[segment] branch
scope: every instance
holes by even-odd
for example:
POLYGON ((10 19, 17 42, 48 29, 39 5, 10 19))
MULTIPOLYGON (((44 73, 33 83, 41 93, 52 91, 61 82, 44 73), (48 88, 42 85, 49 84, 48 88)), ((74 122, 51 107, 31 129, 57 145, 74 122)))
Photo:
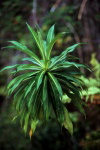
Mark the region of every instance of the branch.
POLYGON ((81 20, 84 9, 86 4, 87 0, 83 0, 80 8, 78 16, 78 20, 81 20))
MULTIPOLYGON (((74 28, 70 23, 66 23, 67 26, 73 34, 75 39, 77 43, 80 43, 80 39, 77 33, 74 28)), ((83 57, 82 48, 80 47, 76 48, 78 49, 78 54, 80 58, 80 63, 83 63, 83 57)), ((81 68, 81 71, 84 72, 84 68, 81 68)))
POLYGON ((56 8, 57 8, 61 1, 62 0, 57 0, 56 2, 52 7, 50 11, 50 12, 54 12, 56 8))
POLYGON ((33 6, 30 18, 30 23, 33 27, 36 23, 37 25, 37 18, 36 14, 37 10, 37 0, 33 0, 33 6))
MULTIPOLYGON (((69 23, 67 23, 67 26, 74 35, 74 37, 77 43, 80 43, 80 39, 78 35, 73 26, 69 23)), ((80 62, 83 63, 83 62, 82 49, 80 48, 78 48, 78 53, 80 58, 80 62)))

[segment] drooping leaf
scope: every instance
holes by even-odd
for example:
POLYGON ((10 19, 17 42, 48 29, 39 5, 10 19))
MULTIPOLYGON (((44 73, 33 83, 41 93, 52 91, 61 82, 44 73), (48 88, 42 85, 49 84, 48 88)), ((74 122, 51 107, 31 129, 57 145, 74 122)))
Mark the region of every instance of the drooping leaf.
POLYGON ((32 120, 31 123, 31 128, 29 134, 30 138, 31 140, 31 138, 34 133, 36 128, 39 121, 40 120, 32 120))
POLYGON ((52 89, 53 94, 52 99, 52 103, 54 110, 56 116, 58 121, 61 123, 63 123, 64 119, 64 114, 63 105, 59 97, 59 93, 58 92, 56 87, 55 89, 55 86, 51 83, 53 82, 50 82, 52 89))
POLYGON ((83 108, 82 104, 80 100, 80 98, 78 98, 76 94, 73 94, 69 93, 71 94, 67 93, 68 95, 72 100, 72 102, 84 116, 85 114, 85 112, 83 108))
POLYGON ((50 106, 48 96, 47 82, 47 78, 46 75, 44 80, 43 87, 42 101, 43 100, 42 102, 44 113, 46 120, 48 120, 50 113, 49 104, 50 106))
POLYGON ((66 129, 67 129, 72 136, 73 133, 73 125, 68 112, 66 108, 64 106, 65 119, 63 124, 66 129))
POLYGON ((36 78, 36 89, 38 89, 42 82, 42 80, 44 76, 45 71, 41 71, 43 72, 40 72, 36 78))
POLYGON ((25 94, 24 99, 26 97, 29 92, 30 92, 32 88, 35 84, 35 81, 32 79, 29 83, 25 89, 25 94))
POLYGON ((18 67, 19 65, 20 64, 15 64, 17 65, 7 66, 0 70, 0 73, 6 70, 12 69, 18 67))
POLYGON ((53 74, 49 73, 48 72, 49 78, 50 76, 51 81, 55 87, 56 87, 58 91, 60 96, 62 97, 63 94, 61 86, 56 78, 53 74))
POLYGON ((28 124, 29 120, 28 122, 30 113, 27 113, 25 117, 25 121, 23 129, 24 129, 25 133, 27 132, 28 124))

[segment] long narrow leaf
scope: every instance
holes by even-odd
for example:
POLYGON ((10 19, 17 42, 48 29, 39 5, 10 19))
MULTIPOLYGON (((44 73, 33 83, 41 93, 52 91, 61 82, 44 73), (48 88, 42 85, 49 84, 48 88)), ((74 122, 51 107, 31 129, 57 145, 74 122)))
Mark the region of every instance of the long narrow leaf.
POLYGON ((40 53, 42 57, 43 59, 44 57, 43 50, 40 43, 37 33, 35 32, 31 26, 26 23, 29 30, 34 38, 37 45, 40 51, 40 53))
POLYGON ((51 80, 52 83, 53 81, 53 84, 57 89, 59 93, 60 96, 62 97, 63 94, 62 89, 60 84, 54 75, 50 73, 48 73, 49 76, 51 80))
POLYGON ((47 43, 49 43, 53 40, 54 36, 54 26, 56 25, 51 26, 51 27, 48 32, 47 37, 47 43))
POLYGON ((50 43, 48 44, 47 51, 47 56, 48 54, 47 58, 49 59, 51 54, 51 51, 56 41, 66 33, 64 32, 62 33, 61 33, 54 37, 50 43))
POLYGON ((14 45, 15 46, 8 46, 5 48, 11 48, 16 49, 27 54, 29 56, 36 60, 38 63, 42 65, 38 57, 36 57, 38 56, 34 54, 36 53, 34 53, 30 50, 24 45, 23 45, 20 43, 16 41, 8 41, 14 45))
POLYGON ((46 75, 44 80, 43 87, 43 91, 42 98, 42 102, 44 113, 46 120, 48 120, 50 113, 49 107, 48 94, 47 83, 47 79, 46 75))
POLYGON ((45 72, 44 71, 40 72, 40 73, 36 78, 36 89, 38 89, 42 82, 43 77, 45 72))
POLYGON ((73 134, 73 125, 68 112, 66 108, 64 106, 65 119, 63 124, 66 129, 68 129, 68 130, 71 135, 73 134))
POLYGON ((17 65, 7 66, 0 70, 0 73, 3 71, 15 68, 19 66, 19 64, 15 64, 17 65))

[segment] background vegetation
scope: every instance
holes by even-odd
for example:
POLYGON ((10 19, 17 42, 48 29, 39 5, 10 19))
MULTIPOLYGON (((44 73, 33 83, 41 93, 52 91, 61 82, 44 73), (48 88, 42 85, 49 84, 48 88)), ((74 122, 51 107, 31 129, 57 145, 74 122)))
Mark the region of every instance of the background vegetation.
POLYGON ((72 44, 79 42, 88 42, 88 44, 81 47, 76 50, 73 54, 81 59, 77 62, 88 64, 93 70, 93 73, 85 72, 86 78, 81 77, 86 84, 88 89, 86 94, 83 90, 84 95, 83 100, 88 100, 88 105, 85 109, 86 113, 86 119, 81 115, 68 103, 68 107, 71 113, 70 115, 74 124, 74 133, 72 137, 69 134, 65 129, 60 129, 56 122, 51 122, 37 129, 31 141, 30 140, 28 135, 25 136, 18 122, 13 122, 12 120, 14 111, 12 104, 12 98, 6 96, 6 90, 4 90, 6 85, 12 77, 9 76, 9 72, 0 74, 0 149, 5 150, 41 150, 45 148, 50 149, 58 150, 62 149, 77 150, 83 149, 84 150, 99 150, 100 146, 100 128, 99 124, 100 120, 99 114, 100 114, 100 64, 100 43, 99 38, 100 34, 99 30, 100 22, 100 15, 99 11, 100 7, 100 3, 99 0, 49 0, 51 1, 43 0, 26 0, 22 1, 18 0, 1 0, 0 3, 0 69, 7 65, 11 65, 19 62, 23 54, 18 51, 12 51, 2 48, 8 45, 7 41, 16 40, 27 45, 31 48, 35 50, 36 47, 30 35, 29 34, 25 23, 27 22, 34 27, 36 23, 43 29, 45 38, 47 31, 52 24, 55 24, 56 28, 56 33, 63 31, 68 32, 68 33, 64 38, 60 38, 56 43, 52 55, 56 55, 60 53, 66 47, 72 44))

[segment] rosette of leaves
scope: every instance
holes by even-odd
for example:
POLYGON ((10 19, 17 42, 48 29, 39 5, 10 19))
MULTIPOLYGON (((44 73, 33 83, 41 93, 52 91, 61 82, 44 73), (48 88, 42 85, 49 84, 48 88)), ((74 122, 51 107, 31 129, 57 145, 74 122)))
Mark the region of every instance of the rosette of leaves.
POLYGON ((30 26, 27 24, 27 26, 31 34, 37 45, 37 50, 40 55, 40 56, 36 55, 34 52, 24 45, 18 42, 14 41, 9 41, 12 45, 6 47, 9 48, 16 49, 26 54, 29 57, 27 57, 21 60, 26 62, 23 64, 18 64, 10 66, 7 66, 0 71, 2 71, 11 69, 11 75, 12 73, 14 78, 10 81, 10 82, 7 87, 9 95, 13 94, 14 98, 13 102, 14 102, 15 109, 17 110, 17 115, 20 119, 21 124, 25 132, 30 131, 30 135, 34 132, 36 127, 42 122, 46 122, 52 118, 57 120, 60 125, 65 127, 72 135, 73 131, 73 126, 67 109, 65 106, 65 99, 63 103, 63 95, 66 95, 65 94, 70 98, 72 103, 80 110, 80 112, 84 114, 83 103, 81 99, 81 94, 82 86, 81 82, 77 76, 81 74, 79 67, 82 67, 87 68, 85 65, 76 63, 77 62, 70 62, 70 60, 75 58, 72 56, 68 54, 72 52, 78 47, 81 43, 75 44, 65 49, 59 56, 51 57, 51 52, 54 45, 57 40, 60 37, 64 35, 64 33, 57 34, 55 37, 54 32, 54 25, 50 28, 47 34, 46 40, 43 40, 43 38, 41 30, 39 29, 36 31, 30 26), (25 63, 28 62, 30 63, 25 63))

